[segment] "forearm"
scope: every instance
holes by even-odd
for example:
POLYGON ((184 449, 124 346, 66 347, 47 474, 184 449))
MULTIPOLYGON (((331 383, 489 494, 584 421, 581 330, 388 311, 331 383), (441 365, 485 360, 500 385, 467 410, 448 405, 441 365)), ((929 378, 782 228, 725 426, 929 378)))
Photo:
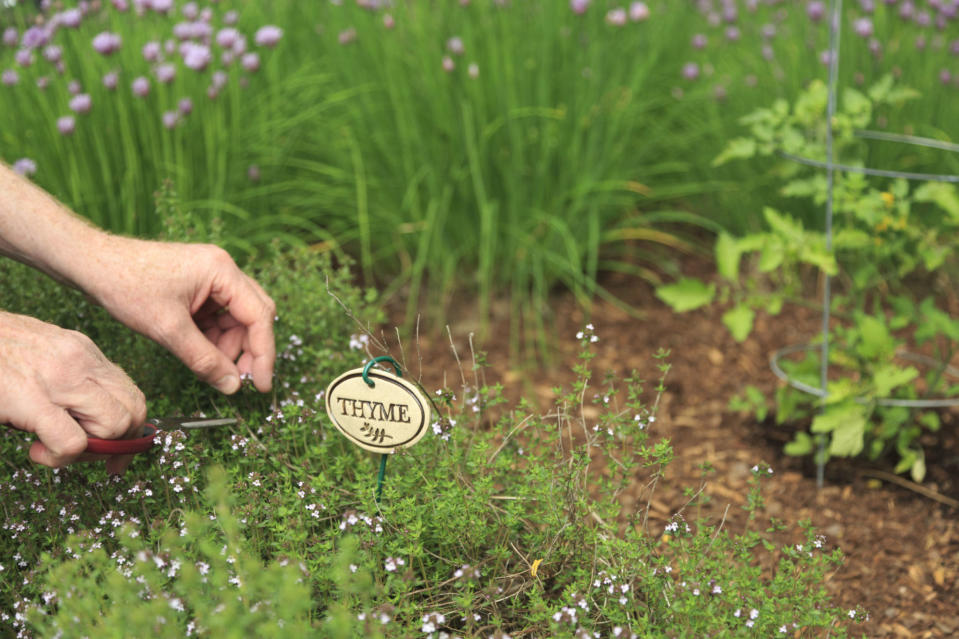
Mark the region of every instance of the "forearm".
POLYGON ((99 253, 108 241, 109 235, 73 213, 46 192, 0 163, 0 254, 4 255, 39 269, 55 278, 78 288, 86 290, 91 271, 97 267, 99 253))

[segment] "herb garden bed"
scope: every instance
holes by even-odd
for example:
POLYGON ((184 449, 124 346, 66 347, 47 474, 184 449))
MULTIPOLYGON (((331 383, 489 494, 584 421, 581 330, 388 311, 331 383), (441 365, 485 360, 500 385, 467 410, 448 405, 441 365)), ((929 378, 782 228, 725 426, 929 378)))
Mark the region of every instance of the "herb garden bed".
MULTIPOLYGON (((677 456, 652 504, 651 517, 661 517, 660 526, 689 498, 681 488, 698 483, 704 461, 714 470, 707 475, 705 493, 711 497, 713 515, 732 530, 742 529, 751 466, 765 460, 776 473, 766 484, 767 514, 788 523, 807 519, 846 555, 844 563, 825 585, 843 608, 864 607, 871 617, 860 629, 867 637, 953 637, 959 631, 959 529, 954 508, 893 482, 873 465, 842 459, 831 460, 826 468, 826 486, 817 492, 813 460, 786 456, 781 448, 793 436, 787 427, 777 427, 771 417, 760 424, 753 416, 729 411, 728 402, 750 384, 771 392, 778 384, 767 363, 769 355, 786 343, 813 336, 819 330, 820 314, 812 308, 786 308, 778 318, 759 316, 750 338, 738 344, 722 323, 723 308, 711 307, 678 316, 655 297, 652 288, 614 280, 606 283, 618 297, 641 310, 643 318, 634 319, 608 302, 597 302, 591 314, 599 340, 594 367, 597 378, 607 371, 621 377, 634 368, 643 370, 659 348, 670 349, 670 370, 655 429, 670 438, 677 456)), ((552 301, 557 331, 555 360, 532 374, 511 368, 506 341, 487 344, 487 381, 504 383, 508 393, 521 394, 525 382, 543 401, 552 396, 551 387, 569 382, 576 352, 571 339, 587 319, 569 295, 552 301)), ((959 412, 943 411, 940 435, 923 487, 950 499, 959 499, 959 412)), ((457 379, 459 375, 447 332, 420 336, 424 381, 430 384, 457 379)), ((463 306, 450 327, 461 359, 468 349, 471 309, 463 306)), ((710 264, 693 259, 683 265, 683 271, 709 278, 710 264)), ((626 511, 646 505, 636 501, 645 481, 637 481, 632 492, 622 496, 626 511)), ((952 313, 956 315, 958 300, 952 299, 952 313)), ((502 327, 494 325, 491 334, 499 335, 502 327)))

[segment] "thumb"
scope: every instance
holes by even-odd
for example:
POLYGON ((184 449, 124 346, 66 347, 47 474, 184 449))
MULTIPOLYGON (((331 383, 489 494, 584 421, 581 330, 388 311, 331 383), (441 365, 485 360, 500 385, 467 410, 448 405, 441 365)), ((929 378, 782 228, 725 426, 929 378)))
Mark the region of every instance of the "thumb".
POLYGON ((196 326, 192 323, 168 342, 170 350, 201 379, 209 383, 220 391, 226 394, 231 394, 237 391, 240 386, 239 370, 231 360, 202 334, 196 326))

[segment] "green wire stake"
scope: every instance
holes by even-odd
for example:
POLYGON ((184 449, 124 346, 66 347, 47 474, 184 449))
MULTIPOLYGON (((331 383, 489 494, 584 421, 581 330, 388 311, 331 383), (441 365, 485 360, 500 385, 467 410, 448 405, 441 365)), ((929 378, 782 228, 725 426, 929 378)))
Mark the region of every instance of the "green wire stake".
MULTIPOLYGON (((362 373, 362 377, 365 383, 372 388, 375 384, 368 376, 369 371, 374 364, 385 361, 392 363, 397 376, 402 377, 401 369, 398 363, 390 356, 379 356, 369 361, 365 366, 362 373)), ((375 499, 377 504, 380 503, 386 468, 388 454, 382 453, 380 462, 375 499)))

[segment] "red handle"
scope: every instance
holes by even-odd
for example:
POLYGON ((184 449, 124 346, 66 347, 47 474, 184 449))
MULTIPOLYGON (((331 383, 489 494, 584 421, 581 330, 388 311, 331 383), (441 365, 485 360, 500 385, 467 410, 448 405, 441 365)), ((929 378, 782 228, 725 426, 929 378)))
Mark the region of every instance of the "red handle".
POLYGON ((88 437, 88 444, 85 452, 91 453, 115 455, 124 454, 133 454, 143 452, 151 448, 157 432, 156 427, 150 424, 143 425, 143 436, 133 439, 119 439, 109 440, 92 437, 88 437))

